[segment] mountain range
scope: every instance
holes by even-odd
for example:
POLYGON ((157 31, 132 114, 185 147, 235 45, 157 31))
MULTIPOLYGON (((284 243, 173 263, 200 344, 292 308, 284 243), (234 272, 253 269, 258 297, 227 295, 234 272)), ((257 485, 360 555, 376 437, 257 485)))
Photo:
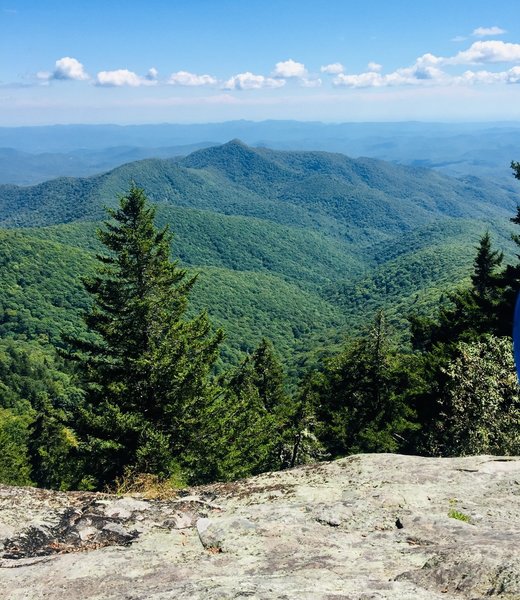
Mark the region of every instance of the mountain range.
POLYGON ((417 122, 383 123, 326 123, 271 120, 259 122, 235 121, 221 123, 136 125, 127 126, 107 125, 67 125, 32 127, 0 128, 0 183, 31 185, 59 176, 84 176, 98 174, 128 162, 146 158, 169 158, 186 155, 199 148, 217 145, 233 138, 240 138, 250 146, 292 151, 305 150, 317 150, 342 153, 355 157, 370 157, 407 165, 428 167, 450 175, 472 175, 491 178, 506 186, 510 185, 509 164, 520 144, 520 128, 518 123, 425 123, 417 122))
POLYGON ((159 224, 169 224, 174 234, 173 255, 200 276, 193 294, 193 310, 207 309, 213 321, 228 332, 222 362, 236 362, 244 351, 250 351, 264 335, 271 338, 292 369, 299 369, 311 347, 338 342, 362 327, 374 312, 384 307, 393 326, 404 333, 408 311, 432 312, 441 293, 459 284, 469 274, 479 237, 488 229, 499 247, 510 253, 508 220, 517 203, 514 190, 471 175, 454 178, 426 168, 400 165, 369 158, 353 159, 341 154, 254 148, 234 139, 222 145, 204 148, 174 159, 147 159, 128 163, 100 175, 83 178, 59 178, 28 187, 0 185, 0 219, 3 268, 0 275, 3 315, 0 334, 45 338, 58 345, 61 335, 82 327, 79 314, 88 304, 79 279, 93 268, 95 252, 100 249, 94 231, 106 217, 104 206, 114 207, 133 181, 157 204, 159 224))

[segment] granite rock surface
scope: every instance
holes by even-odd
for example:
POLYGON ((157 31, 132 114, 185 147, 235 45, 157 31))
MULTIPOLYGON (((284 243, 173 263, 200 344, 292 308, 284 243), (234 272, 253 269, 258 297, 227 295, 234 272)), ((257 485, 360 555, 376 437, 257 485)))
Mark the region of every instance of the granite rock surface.
POLYGON ((0 487, 0 597, 5 600, 137 600, 232 599, 375 600, 520 599, 520 458, 474 457, 444 459, 382 454, 355 456, 278 473, 271 473, 237 482, 193 488, 167 500, 147 500, 143 497, 74 492, 64 493, 28 488, 0 487))

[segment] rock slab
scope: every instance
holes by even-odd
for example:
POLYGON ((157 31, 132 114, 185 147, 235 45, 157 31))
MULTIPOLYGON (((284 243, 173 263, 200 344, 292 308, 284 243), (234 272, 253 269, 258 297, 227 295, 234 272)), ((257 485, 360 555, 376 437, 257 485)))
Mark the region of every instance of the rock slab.
POLYGON ((193 488, 169 500, 149 500, 139 497, 86 493, 64 493, 28 488, 0 487, 0 598, 7 600, 117 600, 250 599, 375 600, 520 599, 520 458, 483 456, 445 459, 382 454, 355 456, 230 483, 193 488))

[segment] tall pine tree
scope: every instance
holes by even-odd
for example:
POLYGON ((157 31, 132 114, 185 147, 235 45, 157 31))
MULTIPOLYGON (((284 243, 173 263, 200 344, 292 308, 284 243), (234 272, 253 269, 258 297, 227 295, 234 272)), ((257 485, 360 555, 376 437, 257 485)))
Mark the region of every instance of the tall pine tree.
MULTIPOLYGON (((513 241, 518 247, 517 260, 516 264, 508 264, 501 275, 500 284, 502 291, 502 297, 499 309, 498 319, 501 326, 497 333, 502 336, 511 336, 512 334, 515 305, 520 288, 520 235, 515 233, 511 237, 513 241)), ((520 162, 512 161, 511 166, 515 178, 520 180, 520 162)), ((509 220, 516 225, 520 225, 520 205, 517 205, 516 214, 509 220)))
POLYGON ((96 336, 96 343, 75 341, 72 356, 79 361, 87 387, 87 400, 79 419, 79 433, 83 436, 89 455, 88 463, 96 485, 111 481, 126 468, 168 476, 189 453, 193 437, 197 435, 198 420, 210 393, 209 372, 216 359, 222 334, 219 330, 214 335, 204 312, 192 320, 186 318, 188 295, 196 280, 170 260, 171 235, 166 227, 159 230, 154 226, 155 209, 148 204, 144 191, 133 185, 127 195, 121 198, 118 209, 108 211, 112 218, 98 234, 108 253, 98 256, 99 266, 97 274, 84 283, 93 300, 92 308, 86 317, 87 326, 96 336))
POLYGON ((498 314, 503 295, 500 288, 502 276, 498 269, 503 261, 503 253, 492 249, 490 234, 486 232, 480 240, 474 261, 471 279, 472 285, 468 288, 447 294, 448 305, 441 300, 437 319, 415 317, 411 318, 412 341, 414 348, 429 351, 436 345, 454 346, 459 340, 475 340, 487 333, 499 333, 501 324, 498 314))
POLYGON ((329 361, 317 385, 317 397, 318 437, 330 454, 335 457, 361 452, 394 452, 405 446, 408 433, 416 429, 413 412, 400 397, 399 393, 403 386, 396 354, 390 345, 383 314, 379 313, 366 335, 348 344, 341 354, 329 361))

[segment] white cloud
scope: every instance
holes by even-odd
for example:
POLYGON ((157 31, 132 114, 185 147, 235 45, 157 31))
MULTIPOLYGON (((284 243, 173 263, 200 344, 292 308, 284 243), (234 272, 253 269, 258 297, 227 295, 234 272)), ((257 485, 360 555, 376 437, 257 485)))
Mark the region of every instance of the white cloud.
POLYGON ((453 83, 474 85, 472 84, 491 84, 505 81, 505 73, 501 73, 486 71, 472 71, 468 70, 458 77, 453 78, 453 83))
POLYGON ((213 85, 217 83, 217 79, 211 76, 206 74, 202 75, 198 75, 185 71, 179 71, 175 73, 172 73, 167 82, 168 83, 173 85, 190 86, 196 86, 213 85))
POLYGON ((327 65, 321 66, 320 70, 323 74, 324 73, 335 75, 339 74, 344 72, 344 68, 342 64, 338 62, 334 63, 332 63, 327 65))
POLYGON ((513 62, 520 61, 520 44, 512 43, 507 43, 495 40, 491 41, 478 41, 473 43, 469 49, 460 52, 453 57, 444 59, 438 59, 444 64, 458 65, 469 64, 509 62, 513 62))
POLYGON ((467 37, 458 35, 460 36, 456 36, 451 39, 452 42, 462 42, 467 40, 467 37))
POLYGON ((155 68, 153 67, 149 69, 145 77, 146 77, 147 80, 152 81, 156 81, 158 77, 158 70, 155 68))
POLYGON ((479 27, 473 30, 472 35, 476 37, 483 37, 487 36, 500 35, 506 33, 505 30, 497 26, 493 26, 491 27, 479 27))
POLYGON ((304 64, 295 61, 291 59, 277 63, 273 72, 273 77, 290 78, 305 78, 307 75, 307 70, 304 64))
POLYGON ((64 57, 56 61, 54 71, 50 72, 46 71, 41 71, 37 73, 38 79, 49 81, 52 80, 76 80, 80 81, 89 79, 89 75, 85 71, 83 64, 76 59, 71 57, 64 57))
POLYGON ((484 70, 478 71, 472 71, 468 70, 461 75, 453 78, 453 83, 458 84, 489 84, 500 83, 515 84, 520 83, 520 66, 516 66, 506 71, 498 72, 493 72, 484 70))
POLYGON ((284 86, 286 82, 284 79, 279 79, 269 78, 262 75, 255 75, 250 72, 245 72, 234 76, 224 83, 223 88, 229 90, 243 90, 267 88, 278 88, 284 86))
POLYGON ((97 74, 95 83, 97 86, 108 87, 120 87, 125 86, 134 87, 155 85, 157 83, 155 79, 152 80, 146 77, 142 77, 133 72, 126 69, 117 69, 119 70, 107 71, 102 71, 97 74))
POLYGON ((396 69, 395 71, 388 74, 381 74, 379 71, 380 65, 369 64, 369 68, 372 67, 369 71, 363 73, 350 75, 340 74, 333 80, 333 85, 338 86, 343 86, 355 88, 382 87, 405 85, 431 85, 437 83, 445 82, 447 75, 437 66, 440 62, 440 59, 431 54, 425 54, 417 59, 415 63, 410 67, 396 69), (377 71, 374 67, 378 67, 377 71))
POLYGON ((373 72, 380 72, 382 69, 382 65, 378 63, 372 61, 368 63, 367 68, 368 66, 368 71, 373 72))
POLYGON ((304 87, 309 88, 313 88, 320 87, 322 84, 322 80, 319 78, 307 79, 309 78, 302 78, 301 81, 301 86, 304 87))
POLYGON ((333 81, 333 85, 354 88, 387 87, 409 85, 421 86, 436 85, 452 86, 461 85, 465 86, 478 85, 507 84, 520 84, 520 66, 516 66, 506 71, 499 72, 484 70, 474 71, 468 70, 460 75, 453 76, 448 74, 437 67, 429 65, 416 64, 411 67, 398 69, 391 73, 383 75, 374 71, 351 75, 339 74, 333 81))
POLYGON ((380 87, 386 85, 384 76, 372 71, 373 72, 367 72, 355 75, 347 75, 343 73, 338 74, 333 80, 333 85, 338 86, 343 86, 356 88, 367 87, 380 87))
POLYGON ((41 81, 46 83, 48 85, 49 82, 52 78, 52 72, 48 71, 38 71, 36 74, 37 79, 41 80, 41 81))
POLYGON ((516 66, 507 71, 507 73, 506 82, 512 84, 520 84, 520 66, 516 66))

